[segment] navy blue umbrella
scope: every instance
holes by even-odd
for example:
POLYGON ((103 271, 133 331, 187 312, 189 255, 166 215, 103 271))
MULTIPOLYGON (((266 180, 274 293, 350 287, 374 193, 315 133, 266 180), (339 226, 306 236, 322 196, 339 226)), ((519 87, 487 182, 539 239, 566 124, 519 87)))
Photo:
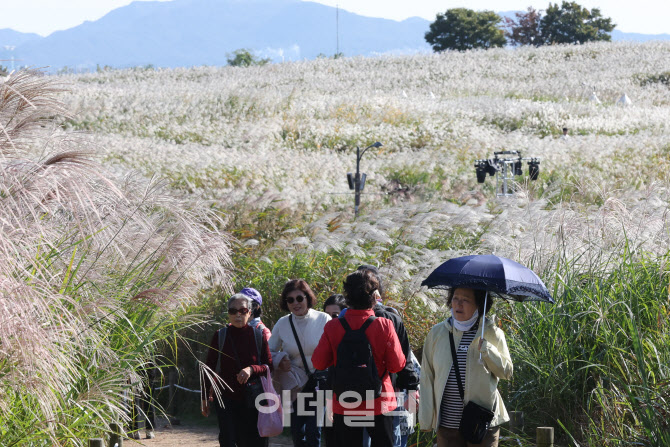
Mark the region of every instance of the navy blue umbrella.
MULTIPOLYGON (((542 281, 533 271, 522 265, 509 259, 493 255, 471 255, 448 260, 433 271, 421 284, 431 288, 451 289, 461 287, 474 289, 487 290, 483 309, 486 309, 486 302, 490 294, 517 301, 533 300, 554 303, 553 299, 542 281)), ((484 339, 484 323, 481 327, 481 338, 484 339)), ((481 353, 479 362, 483 364, 481 353)), ((483 322, 485 315, 481 315, 483 322)))
POLYGON ((517 301, 533 300, 554 303, 553 299, 541 279, 530 269, 512 260, 494 255, 473 255, 450 259, 435 269, 421 284, 431 288, 450 289, 460 287, 485 290, 494 295, 517 301))

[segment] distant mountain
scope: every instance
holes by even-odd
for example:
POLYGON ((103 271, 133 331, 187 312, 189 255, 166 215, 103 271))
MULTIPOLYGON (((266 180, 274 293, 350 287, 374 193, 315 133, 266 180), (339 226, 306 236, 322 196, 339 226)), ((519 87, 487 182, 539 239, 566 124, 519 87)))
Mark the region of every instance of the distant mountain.
MULTIPOLYGON (((69 30, 55 32, 44 38, 27 42, 17 47, 16 56, 31 66, 51 66, 53 70, 65 66, 81 69, 107 65, 117 67, 136 66, 150 64, 163 67, 202 65, 225 65, 227 54, 239 48, 249 48, 261 56, 271 58, 276 61, 310 59, 320 54, 333 55, 336 51, 336 9, 322 4, 292 0, 175 0, 171 2, 135 2, 112 11, 95 22, 86 22, 69 30)), ((412 18, 399 22, 385 19, 365 17, 339 10, 339 50, 347 56, 370 55, 381 53, 431 51, 423 37, 429 22, 419 18, 412 18)))
POLYGON ((634 33, 628 33, 620 31, 615 29, 612 33, 612 41, 628 41, 643 42, 655 40, 670 40, 670 34, 655 34, 657 35, 634 33))
POLYGON ((37 34, 31 33, 24 33, 12 30, 13 29, 0 29, 0 49, 4 49, 5 46, 18 46, 31 41, 42 39, 43 37, 37 34))
POLYGON ((36 41, 43 38, 43 37, 33 33, 23 33, 15 31, 11 29, 0 29, 0 65, 11 69, 13 63, 15 67, 25 65, 24 61, 19 60, 17 56, 16 50, 19 46, 32 41, 36 41))
MULTIPOLYGON (((311 59, 321 54, 331 56, 336 52, 336 9, 319 3, 295 0, 174 0, 169 2, 135 2, 112 11, 95 22, 87 22, 67 30, 55 32, 46 37, 9 30, 0 30, 0 65, 10 66, 9 60, 13 56, 17 64, 38 67, 49 66, 53 72, 65 66, 80 70, 95 69, 97 65, 117 67, 141 66, 150 64, 161 67, 204 65, 226 65, 228 54, 239 48, 248 48, 261 57, 270 57, 273 61, 311 59), (5 50, 4 45, 16 46, 12 52, 5 50)), ((346 56, 367 56, 385 53, 402 53, 429 52, 430 48, 423 38, 431 22, 417 17, 407 19, 401 22, 378 18, 366 17, 339 10, 339 51, 346 56)), ((670 35, 649 35, 619 32, 615 30, 612 35, 613 40, 627 40, 642 41, 656 39, 669 40, 670 35)), ((500 15, 513 18, 516 11, 504 11, 500 15)))

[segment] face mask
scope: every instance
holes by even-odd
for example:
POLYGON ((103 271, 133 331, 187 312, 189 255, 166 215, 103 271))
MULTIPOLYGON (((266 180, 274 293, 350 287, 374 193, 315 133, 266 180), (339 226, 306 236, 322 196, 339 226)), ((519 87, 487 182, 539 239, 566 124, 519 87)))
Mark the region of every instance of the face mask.
POLYGON ((473 315, 469 320, 465 321, 459 321, 452 317, 452 321, 454 328, 460 331, 465 332, 471 329, 471 327, 475 324, 478 319, 479 315, 478 310, 476 310, 473 315))

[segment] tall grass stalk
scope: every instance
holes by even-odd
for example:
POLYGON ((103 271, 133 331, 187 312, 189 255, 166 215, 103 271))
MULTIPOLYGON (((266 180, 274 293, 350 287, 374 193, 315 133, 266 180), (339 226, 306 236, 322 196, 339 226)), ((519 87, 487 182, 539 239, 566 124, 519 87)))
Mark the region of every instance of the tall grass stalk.
POLYGON ((172 343, 178 330, 201 322, 187 312, 202 284, 229 288, 230 252, 228 238, 219 231, 223 223, 202 204, 180 201, 167 193, 163 182, 130 175, 122 178, 104 170, 94 160, 95 153, 84 136, 65 133, 57 127, 57 119, 68 114, 57 98, 63 87, 35 72, 24 71, 10 76, 0 87, 0 446, 82 445, 87 437, 100 436, 110 423, 128 420, 123 395, 142 388, 143 372, 172 343))
POLYGON ((628 244, 623 244, 616 257, 591 258, 588 268, 580 264, 582 258, 564 259, 555 265, 557 305, 515 305, 507 308, 502 320, 515 361, 515 374, 508 389, 511 409, 526 411, 531 426, 546 425, 563 426, 568 435, 584 445, 624 446, 633 444, 649 446, 668 445, 668 428, 666 416, 669 410, 667 385, 670 374, 670 338, 668 334, 668 280, 665 268, 670 257, 633 253, 628 244))

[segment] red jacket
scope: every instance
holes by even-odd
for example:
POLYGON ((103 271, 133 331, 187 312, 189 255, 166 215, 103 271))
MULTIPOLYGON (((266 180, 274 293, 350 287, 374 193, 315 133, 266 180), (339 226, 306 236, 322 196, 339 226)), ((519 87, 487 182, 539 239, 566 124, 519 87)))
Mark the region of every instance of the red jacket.
MULTIPOLYGON (((364 401, 356 408, 342 408, 335 394, 333 401, 333 413, 343 415, 351 415, 370 414, 371 410, 376 415, 384 414, 396 409, 397 405, 392 384, 388 373, 398 373, 405 365, 405 357, 391 321, 385 318, 377 318, 365 331, 370 344, 379 375, 383 377, 382 388, 382 395, 374 400, 374 405, 369 405, 368 401, 364 401)), ((345 329, 338 320, 334 318, 325 325, 324 332, 312 356, 312 361, 315 368, 321 370, 326 370, 337 362, 337 348, 345 333, 345 329)), ((364 310, 348 309, 344 317, 353 330, 359 329, 369 316, 375 316, 372 309, 364 310)))

